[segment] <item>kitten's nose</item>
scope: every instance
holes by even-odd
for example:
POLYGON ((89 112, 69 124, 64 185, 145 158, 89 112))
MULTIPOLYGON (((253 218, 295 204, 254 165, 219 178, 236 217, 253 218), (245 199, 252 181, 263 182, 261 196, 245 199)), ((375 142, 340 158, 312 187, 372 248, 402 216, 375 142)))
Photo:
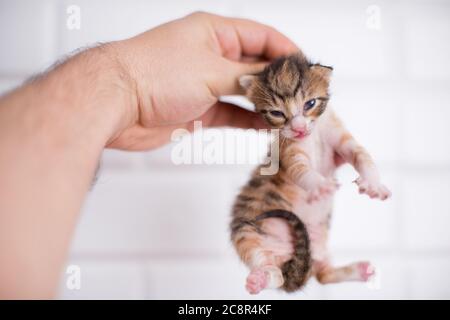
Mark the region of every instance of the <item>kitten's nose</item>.
POLYGON ((292 128, 292 131, 295 132, 295 136, 298 137, 303 137, 305 136, 307 132, 306 127, 301 127, 303 128, 292 128))
POLYGON ((300 116, 295 116, 292 120, 290 125, 292 130, 297 133, 306 133, 307 129, 306 131, 307 127, 306 122, 304 118, 300 116))

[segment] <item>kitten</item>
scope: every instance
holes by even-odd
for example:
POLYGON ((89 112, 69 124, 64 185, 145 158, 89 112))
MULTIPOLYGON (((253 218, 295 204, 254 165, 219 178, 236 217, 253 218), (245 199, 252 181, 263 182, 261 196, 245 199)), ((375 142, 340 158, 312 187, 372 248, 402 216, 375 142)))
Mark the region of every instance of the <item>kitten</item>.
POLYGON ((301 53, 279 58, 269 65, 260 74, 243 76, 239 81, 257 110, 271 127, 280 129, 280 170, 274 175, 261 175, 259 166, 254 172, 249 182, 243 187, 233 207, 231 227, 231 239, 240 257, 251 269, 247 279, 246 289, 253 295, 267 288, 281 288, 289 292, 300 289, 310 277, 315 276, 321 284, 345 281, 367 281, 374 272, 369 262, 358 262, 342 267, 335 267, 331 264, 327 246, 327 237, 334 193, 338 186, 334 176, 337 167, 346 162, 351 164, 360 175, 355 181, 361 193, 384 200, 390 197, 390 191, 381 183, 377 169, 369 154, 354 139, 328 105, 329 97, 328 90, 332 68, 309 62, 301 53))

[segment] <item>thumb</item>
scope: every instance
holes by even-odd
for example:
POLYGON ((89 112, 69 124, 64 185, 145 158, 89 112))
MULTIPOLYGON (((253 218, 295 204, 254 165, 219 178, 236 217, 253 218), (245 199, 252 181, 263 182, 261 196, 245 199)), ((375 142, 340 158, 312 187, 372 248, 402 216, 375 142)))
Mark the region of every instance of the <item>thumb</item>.
POLYGON ((268 63, 266 62, 237 62, 228 60, 227 64, 222 72, 218 74, 215 80, 212 84, 211 88, 214 94, 217 98, 223 95, 227 95, 244 94, 244 89, 240 86, 239 82, 239 78, 244 75, 251 74, 255 74, 261 72, 268 63))

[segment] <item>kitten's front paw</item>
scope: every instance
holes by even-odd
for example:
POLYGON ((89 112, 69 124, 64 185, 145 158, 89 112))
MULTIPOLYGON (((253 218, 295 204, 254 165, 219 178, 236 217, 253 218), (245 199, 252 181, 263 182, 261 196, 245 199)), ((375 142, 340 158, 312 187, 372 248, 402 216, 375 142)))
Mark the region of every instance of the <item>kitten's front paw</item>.
POLYGON ((391 195, 391 193, 387 187, 382 184, 378 181, 371 181, 370 179, 366 179, 362 177, 360 177, 354 181, 358 186, 359 188, 359 193, 363 194, 363 193, 367 194, 370 198, 379 198, 380 200, 384 200, 388 199, 391 195))
POLYGON ((316 201, 319 201, 327 197, 332 195, 338 189, 339 185, 337 181, 333 178, 329 178, 331 179, 324 179, 316 184, 309 192, 307 198, 307 202, 310 204, 316 201))

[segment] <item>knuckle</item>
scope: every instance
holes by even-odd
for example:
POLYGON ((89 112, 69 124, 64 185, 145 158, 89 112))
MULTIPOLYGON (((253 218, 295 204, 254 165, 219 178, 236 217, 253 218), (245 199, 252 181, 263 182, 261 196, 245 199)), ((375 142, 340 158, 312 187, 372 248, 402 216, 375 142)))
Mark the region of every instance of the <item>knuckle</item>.
POLYGON ((200 11, 195 11, 187 16, 188 17, 195 19, 197 19, 201 20, 206 19, 211 16, 209 13, 202 11, 198 10, 200 11))

